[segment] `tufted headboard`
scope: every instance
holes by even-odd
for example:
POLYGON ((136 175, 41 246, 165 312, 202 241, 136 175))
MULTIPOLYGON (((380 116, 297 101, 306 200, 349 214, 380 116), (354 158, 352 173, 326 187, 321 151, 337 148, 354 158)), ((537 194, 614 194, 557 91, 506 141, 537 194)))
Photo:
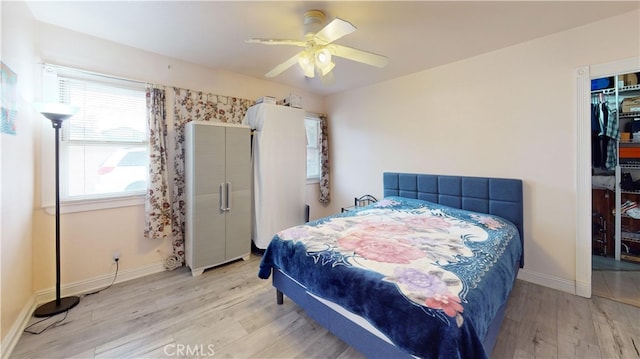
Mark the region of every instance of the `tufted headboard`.
MULTIPOLYGON (((521 180, 513 179, 457 176, 384 172, 383 179, 384 196, 395 196, 425 200, 456 208, 496 215, 511 221, 517 227, 524 249, 523 216, 523 185, 521 180)), ((524 266, 524 253, 520 261, 520 267, 524 266)))

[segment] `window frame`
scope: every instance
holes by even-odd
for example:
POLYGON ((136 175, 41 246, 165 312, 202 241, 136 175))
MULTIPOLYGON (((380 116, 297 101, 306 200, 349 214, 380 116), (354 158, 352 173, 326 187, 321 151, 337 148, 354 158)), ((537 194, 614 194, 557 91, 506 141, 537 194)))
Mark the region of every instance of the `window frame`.
MULTIPOLYGON (((305 132, 307 129, 307 121, 315 121, 317 128, 317 143, 315 148, 317 149, 317 155, 318 169, 317 176, 309 176, 309 172, 307 168, 306 173, 306 183, 308 184, 319 183, 322 173, 322 165, 321 161, 322 147, 321 143, 322 139, 322 129, 320 115, 313 113, 306 113, 305 118, 305 132)), ((310 146, 307 142, 306 150, 307 148, 306 158, 307 156, 307 163, 309 162, 308 158, 309 154, 309 148, 314 146, 310 146)))
MULTIPOLYGON (((60 213, 71 213, 113 208, 144 205, 145 201, 146 190, 127 192, 116 192, 109 194, 102 194, 75 196, 71 198, 65 197, 63 191, 67 183, 68 179, 64 170, 65 161, 69 162, 69 146, 82 144, 83 141, 65 142, 69 137, 70 126, 65 121, 59 131, 60 139, 60 187, 61 191, 60 202, 60 213)), ((58 85, 58 76, 99 83, 108 86, 126 88, 145 91, 145 83, 69 68, 44 63, 42 73, 42 103, 55 103, 60 102, 60 95, 58 85)), ((41 207, 49 214, 55 214, 55 185, 53 180, 55 176, 55 163, 53 156, 55 149, 55 133, 50 120, 42 117, 41 147, 41 207)), ((145 145, 149 147, 149 132, 147 127, 145 141, 135 143, 141 147, 145 145)), ((119 146, 107 141, 99 141, 98 144, 119 146)), ((85 146, 92 141, 84 141, 85 146)))

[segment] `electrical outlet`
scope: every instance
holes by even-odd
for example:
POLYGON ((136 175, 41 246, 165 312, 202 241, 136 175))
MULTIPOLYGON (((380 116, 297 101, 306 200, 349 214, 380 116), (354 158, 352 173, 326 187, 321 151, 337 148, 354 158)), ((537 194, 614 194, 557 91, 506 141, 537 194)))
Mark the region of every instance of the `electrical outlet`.
POLYGON ((119 261, 120 257, 120 251, 113 251, 112 255, 114 262, 115 262, 119 261))

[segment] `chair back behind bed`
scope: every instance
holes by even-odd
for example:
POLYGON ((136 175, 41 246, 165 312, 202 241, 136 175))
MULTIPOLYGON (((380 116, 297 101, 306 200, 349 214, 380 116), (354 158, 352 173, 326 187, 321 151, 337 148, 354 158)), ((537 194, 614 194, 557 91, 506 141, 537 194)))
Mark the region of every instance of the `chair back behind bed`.
MULTIPOLYGON (((424 200, 456 208, 478 212, 496 215, 511 221, 518 229, 521 241, 524 242, 523 227, 523 185, 521 180, 515 179, 442 175, 384 172, 383 179, 384 197, 395 196, 424 200)), ((520 262, 520 267, 524 267, 524 250, 520 262)))

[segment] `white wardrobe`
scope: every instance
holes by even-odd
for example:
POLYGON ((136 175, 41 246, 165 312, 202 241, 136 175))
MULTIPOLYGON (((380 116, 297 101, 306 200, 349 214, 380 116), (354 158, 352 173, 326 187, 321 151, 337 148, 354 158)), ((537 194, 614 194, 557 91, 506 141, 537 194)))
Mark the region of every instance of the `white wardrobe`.
POLYGON ((248 126, 232 124, 205 122, 189 122, 185 128, 185 192, 186 196, 185 259, 194 276, 202 274, 205 269, 241 258, 248 260, 251 250, 251 175, 250 152, 250 130, 248 126))
POLYGON ((256 247, 264 250, 278 231, 294 226, 305 223, 306 149, 306 133, 304 121, 305 113, 302 109, 264 103, 249 107, 243 123, 248 125, 254 130, 252 146, 253 189, 252 230, 252 238, 256 247))

